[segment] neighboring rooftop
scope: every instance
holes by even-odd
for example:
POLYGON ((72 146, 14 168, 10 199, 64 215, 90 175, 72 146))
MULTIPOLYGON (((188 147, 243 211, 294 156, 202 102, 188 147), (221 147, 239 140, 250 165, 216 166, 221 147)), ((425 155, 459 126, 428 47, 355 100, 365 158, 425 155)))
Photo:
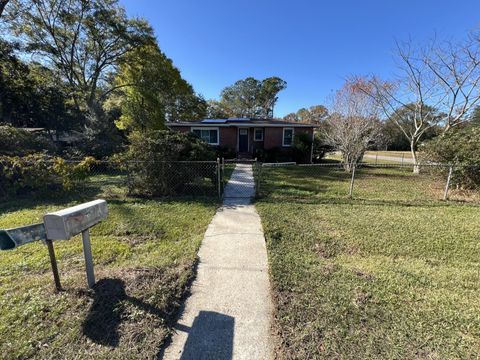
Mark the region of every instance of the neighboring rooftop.
POLYGON ((167 123, 167 126, 241 126, 278 127, 283 127, 287 126, 294 127, 318 127, 314 124, 310 124, 295 122, 290 122, 281 120, 271 119, 247 118, 227 118, 225 119, 205 119, 201 121, 189 122, 171 122, 167 123))

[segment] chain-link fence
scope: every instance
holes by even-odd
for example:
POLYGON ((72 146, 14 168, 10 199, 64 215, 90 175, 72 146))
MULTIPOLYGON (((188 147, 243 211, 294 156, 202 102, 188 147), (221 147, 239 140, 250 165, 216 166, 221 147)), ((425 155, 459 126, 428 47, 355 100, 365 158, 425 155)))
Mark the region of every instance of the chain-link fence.
POLYGON ((6 160, 0 161, 0 202, 24 197, 35 198, 52 199, 71 196, 75 198, 82 197, 88 198, 101 196, 109 198, 132 196, 133 197, 220 197, 223 190, 223 183, 220 162, 214 161, 140 162, 102 161, 91 160, 87 161, 67 161, 59 159, 24 159, 18 158, 10 161, 6 160))
POLYGON ((417 174, 412 164, 359 164, 350 172, 345 171, 341 163, 333 163, 302 165, 294 163, 263 164, 253 160, 181 161, 171 162, 145 161, 141 162, 101 161, 85 161, 46 160, 40 158, 17 160, 13 162, 0 161, 0 200, 32 196, 55 197, 73 194, 87 197, 102 196, 107 198, 131 196, 142 197, 215 197, 220 199, 224 197, 257 197, 317 199, 348 199, 384 201, 424 201, 449 200, 480 202, 480 189, 471 186, 465 187, 460 180, 464 179, 467 169, 469 174, 476 174, 475 169, 466 167, 435 164, 419 165, 417 174))
POLYGON ((463 175, 459 167, 440 164, 430 164, 418 165, 416 170, 412 164, 395 165, 389 164, 359 164, 349 172, 345 171, 341 163, 335 163, 300 165, 292 163, 283 164, 262 164, 257 182, 257 191, 260 197, 268 197, 275 199, 297 198, 310 200, 347 199, 400 202, 420 202, 446 200, 480 202, 480 189, 473 187, 464 188, 459 180, 463 175))

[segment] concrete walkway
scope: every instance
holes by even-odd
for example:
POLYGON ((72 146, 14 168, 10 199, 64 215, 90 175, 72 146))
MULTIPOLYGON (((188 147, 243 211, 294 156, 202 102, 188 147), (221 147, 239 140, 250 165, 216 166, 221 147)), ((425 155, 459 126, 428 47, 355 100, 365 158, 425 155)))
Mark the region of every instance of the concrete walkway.
POLYGON ((187 300, 182 314, 176 326, 176 333, 172 336, 172 341, 163 354, 163 359, 272 359, 272 346, 270 328, 272 305, 269 285, 267 256, 264 236, 259 216, 250 201, 255 192, 253 178, 252 165, 238 163, 225 190, 225 198, 223 206, 218 210, 207 230, 199 252, 200 260, 196 279, 191 290, 192 294, 187 300))

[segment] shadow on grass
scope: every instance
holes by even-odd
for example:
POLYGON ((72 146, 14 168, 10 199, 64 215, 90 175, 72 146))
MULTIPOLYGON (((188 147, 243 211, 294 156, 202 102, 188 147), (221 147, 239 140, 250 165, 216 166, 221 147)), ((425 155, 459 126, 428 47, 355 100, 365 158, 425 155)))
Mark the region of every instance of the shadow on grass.
POLYGON ((373 199, 369 199, 358 197, 351 199, 347 196, 343 197, 325 197, 303 196, 286 196, 282 194, 282 197, 268 196, 262 196, 256 199, 257 202, 272 204, 295 204, 318 205, 360 205, 383 206, 406 207, 440 207, 453 206, 459 203, 456 201, 450 201, 446 202, 441 200, 393 200, 373 199))
POLYGON ((130 296, 126 294, 124 281, 119 279, 113 279, 107 278, 97 282, 94 287, 94 301, 82 326, 84 335, 94 342, 98 344, 114 347, 118 346, 120 337, 118 329, 122 321, 124 310, 124 302, 129 302, 140 309, 161 318, 167 318, 168 314, 161 310, 136 298, 130 296))
POLYGON ((110 204, 115 204, 119 205, 132 202, 143 203, 150 201, 156 201, 164 203, 185 203, 192 202, 210 204, 220 202, 216 196, 183 196, 161 197, 152 197, 126 196, 122 198, 105 196, 102 192, 102 188, 96 188, 88 187, 81 191, 69 192, 60 192, 58 191, 49 193, 39 194, 20 195, 0 200, 0 213, 12 212, 39 206, 52 206, 65 207, 74 203, 88 202, 100 197, 106 200, 110 204))

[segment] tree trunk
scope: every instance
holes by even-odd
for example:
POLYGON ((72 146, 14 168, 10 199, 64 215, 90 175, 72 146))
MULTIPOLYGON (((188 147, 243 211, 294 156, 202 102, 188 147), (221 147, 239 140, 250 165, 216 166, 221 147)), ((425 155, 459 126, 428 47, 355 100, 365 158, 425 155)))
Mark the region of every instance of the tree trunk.
POLYGON ((411 149, 411 153, 413 162, 413 173, 418 174, 420 173, 420 167, 418 163, 417 155, 416 150, 416 143, 413 141, 412 140, 410 145, 411 149))

